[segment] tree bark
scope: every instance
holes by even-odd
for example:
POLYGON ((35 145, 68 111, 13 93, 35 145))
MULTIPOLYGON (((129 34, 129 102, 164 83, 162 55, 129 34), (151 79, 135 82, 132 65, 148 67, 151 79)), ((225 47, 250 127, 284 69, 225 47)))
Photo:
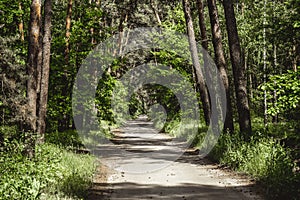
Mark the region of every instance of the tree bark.
POLYGON ((225 11, 226 24, 228 35, 231 63, 234 76, 234 81, 235 89, 237 100, 237 107, 238 111, 239 119, 240 132, 244 133, 251 134, 251 124, 250 111, 247 90, 247 82, 245 72, 245 67, 242 62, 241 50, 238 33, 233 5, 231 0, 223 0, 224 11, 225 11))
MULTIPOLYGON (((71 95, 70 90, 70 85, 71 81, 69 77, 68 67, 70 63, 70 46, 71 26, 72 14, 73 4, 73 0, 68 0, 68 2, 66 20, 65 29, 66 27, 65 38, 65 66, 64 64, 63 69, 62 82, 63 86, 61 89, 61 94, 65 97, 62 101, 64 102, 61 102, 67 104, 67 100, 70 95, 71 95)), ((62 115, 58 120, 58 130, 62 132, 69 128, 69 124, 71 118, 68 113, 62 113, 62 115)))
MULTIPOLYGON (((21 13, 20 15, 20 20, 18 26, 19 31, 20 35, 20 38, 22 42, 23 42, 25 38, 24 35, 24 25, 22 17, 23 17, 21 13)), ((22 5, 20 1, 19 4, 19 11, 22 12, 22 5)))
POLYGON ((25 138, 24 154, 31 158, 34 156, 34 144, 33 135, 37 130, 37 103, 38 91, 37 93, 38 85, 38 70, 40 62, 40 55, 41 51, 40 42, 41 13, 41 0, 32 0, 30 11, 29 37, 28 52, 28 58, 27 73, 28 77, 27 84, 27 95, 26 93, 28 103, 27 104, 28 112, 24 131, 28 134, 25 138))
POLYGON ((207 0, 209 10, 210 20, 212 32, 212 37, 215 54, 215 59, 217 67, 220 73, 221 79, 224 85, 226 94, 227 105, 226 116, 224 126, 224 131, 234 132, 233 119, 233 115, 232 111, 231 98, 229 84, 228 75, 227 77, 226 63, 223 50, 222 39, 221 31, 218 17, 218 13, 217 9, 216 2, 215 0, 207 0))
POLYGON ((44 138, 46 127, 46 114, 47 110, 48 92, 49 77, 50 65, 51 42, 51 29, 52 7, 52 0, 45 0, 44 11, 45 20, 44 25, 43 49, 43 59, 42 68, 41 89, 40 93, 39 110, 38 127, 37 131, 39 135, 38 141, 39 143, 43 143, 44 142, 44 138))
POLYGON ((198 14, 199 20, 199 24, 201 36, 201 40, 202 46, 207 52, 208 50, 208 44, 207 33, 205 21, 204 7, 203 2, 202 0, 197 0, 198 14))
POLYGON ((208 44, 207 31, 205 22, 204 5, 202 0, 197 0, 198 13, 200 32, 201 38, 201 42, 203 49, 207 52, 203 52, 203 58, 205 74, 206 74, 206 78, 210 83, 212 79, 209 68, 208 55, 208 44))
POLYGON ((73 0, 68 0, 67 14, 66 19, 66 33, 65 38, 66 36, 65 40, 66 44, 65 51, 65 59, 67 65, 69 62, 69 61, 70 44, 69 43, 70 39, 71 31, 70 33, 71 25, 72 9, 73 4, 73 0))
POLYGON ((39 39, 40 35, 41 15, 41 0, 32 0, 30 15, 30 25, 29 38, 28 57, 27 76, 28 74, 27 87, 28 109, 29 110, 28 115, 29 122, 28 127, 26 131, 32 132, 36 132, 37 107, 37 91, 38 69, 40 49, 40 44, 39 39))
POLYGON ((193 64, 198 86, 199 88, 201 100, 204 112, 205 121, 208 126, 210 122, 211 113, 209 97, 208 91, 204 79, 203 74, 201 70, 197 47, 196 42, 192 20, 190 7, 189 0, 182 0, 183 8, 185 16, 186 23, 189 42, 192 59, 193 64))

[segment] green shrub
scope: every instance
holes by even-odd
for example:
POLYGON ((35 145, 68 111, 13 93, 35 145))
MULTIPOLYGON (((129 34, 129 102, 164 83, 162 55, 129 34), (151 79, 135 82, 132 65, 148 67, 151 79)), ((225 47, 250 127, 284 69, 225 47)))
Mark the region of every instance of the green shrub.
POLYGON ((62 150, 56 146, 51 144, 38 145, 35 150, 35 157, 30 160, 22 155, 22 144, 15 142, 14 145, 21 147, 13 151, 5 152, 0 152, 0 199, 46 199, 50 199, 55 197, 80 198, 84 196, 85 191, 90 185, 92 176, 95 170, 95 158, 88 155, 77 155, 66 150, 62 150))
POLYGON ((82 141, 81 140, 76 130, 66 130, 68 131, 61 132, 55 131, 57 132, 47 133, 45 137, 46 142, 57 145, 62 147, 69 148, 78 148, 83 147, 82 141))
POLYGON ((17 134, 18 134, 17 130, 17 126, 11 126, 3 125, 5 126, 0 126, 0 135, 1 135, 5 138, 16 138, 17 134))
POLYGON ((210 154, 212 158, 218 161, 222 164, 229 166, 239 171, 247 173, 262 183, 266 189, 268 198, 273 199, 280 199, 284 198, 291 199, 297 199, 299 188, 296 187, 298 181, 297 176, 293 171, 294 165, 290 155, 290 151, 282 146, 279 141, 272 138, 264 137, 260 134, 256 134, 255 136, 251 137, 250 141, 246 141, 238 134, 222 134, 217 144, 210 154))

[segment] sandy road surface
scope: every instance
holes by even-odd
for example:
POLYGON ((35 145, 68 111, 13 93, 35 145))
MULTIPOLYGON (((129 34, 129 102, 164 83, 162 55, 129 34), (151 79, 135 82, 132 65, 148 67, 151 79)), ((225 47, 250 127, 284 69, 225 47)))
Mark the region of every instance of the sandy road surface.
POLYGON ((100 159, 103 164, 99 169, 97 174, 94 179, 94 186, 91 188, 88 199, 130 200, 151 199, 190 200, 207 199, 216 200, 231 199, 235 200, 246 199, 263 199, 257 195, 253 187, 253 183, 249 178, 239 175, 233 174, 232 172, 220 169, 217 165, 210 162, 206 159, 201 159, 196 153, 190 152, 186 152, 183 147, 184 143, 174 140, 167 135, 159 133, 153 128, 152 123, 143 118, 127 122, 121 129, 115 132, 116 138, 112 140, 113 144, 101 145, 97 151, 104 152, 100 159))

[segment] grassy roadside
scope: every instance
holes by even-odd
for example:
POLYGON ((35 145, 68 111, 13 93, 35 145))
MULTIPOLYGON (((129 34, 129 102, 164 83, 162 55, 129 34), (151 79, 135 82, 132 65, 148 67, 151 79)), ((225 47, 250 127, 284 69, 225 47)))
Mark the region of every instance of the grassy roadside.
POLYGON ((0 199, 22 199, 26 200, 41 199, 82 199, 85 197, 87 189, 91 186, 93 175, 96 169, 96 158, 90 155, 76 154, 64 147, 49 143, 36 146, 35 152, 35 156, 33 159, 29 159, 23 156, 22 153, 24 146, 21 142, 14 141, 10 141, 0 153, 0 199))
MULTIPOLYGON (((299 144, 300 138, 296 128, 292 129, 290 126, 296 127, 292 124, 280 124, 274 125, 267 130, 265 130, 261 123, 254 123, 254 130, 253 134, 249 140, 245 140, 239 133, 229 134, 221 134, 217 144, 209 154, 209 158, 236 171, 245 173, 254 178, 264 188, 266 195, 266 199, 288 199, 293 200, 300 199, 300 173, 295 160, 299 159, 300 152, 297 149, 299 144)), ((189 135, 182 135, 180 130, 177 129, 178 125, 178 121, 172 121, 167 124, 164 130, 172 135, 176 137, 183 137, 187 140, 192 141, 192 146, 200 148, 208 127, 202 126, 201 125, 195 138, 190 138, 189 135)))
POLYGON ((252 136, 250 140, 248 141, 243 140, 238 134, 228 135, 230 134, 223 134, 219 139, 218 143, 210 153, 210 158, 237 171, 245 173, 254 178, 262 185, 266 193, 266 199, 299 199, 300 197, 299 183, 300 174, 295 172, 295 164, 292 158, 291 151, 290 149, 285 147, 277 140, 271 137, 264 137, 259 134, 252 136))

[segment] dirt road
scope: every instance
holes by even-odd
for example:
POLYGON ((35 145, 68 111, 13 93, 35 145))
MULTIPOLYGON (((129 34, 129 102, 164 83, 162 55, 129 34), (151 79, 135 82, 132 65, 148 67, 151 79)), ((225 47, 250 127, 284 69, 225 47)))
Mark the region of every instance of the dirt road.
POLYGON ((100 159, 103 164, 99 169, 97 174, 94 179, 94 186, 91 188, 88 199, 130 200, 151 199, 189 200, 208 199, 212 200, 231 199, 235 200, 246 199, 263 199, 254 192, 253 185, 255 183, 245 176, 238 175, 220 168, 206 159, 202 159, 193 151, 188 152, 183 148, 184 143, 177 140, 173 140, 170 136, 159 133, 153 127, 152 123, 143 118, 127 122, 121 129, 115 131, 116 137, 112 140, 112 144, 99 146, 99 151, 104 152, 100 159))

